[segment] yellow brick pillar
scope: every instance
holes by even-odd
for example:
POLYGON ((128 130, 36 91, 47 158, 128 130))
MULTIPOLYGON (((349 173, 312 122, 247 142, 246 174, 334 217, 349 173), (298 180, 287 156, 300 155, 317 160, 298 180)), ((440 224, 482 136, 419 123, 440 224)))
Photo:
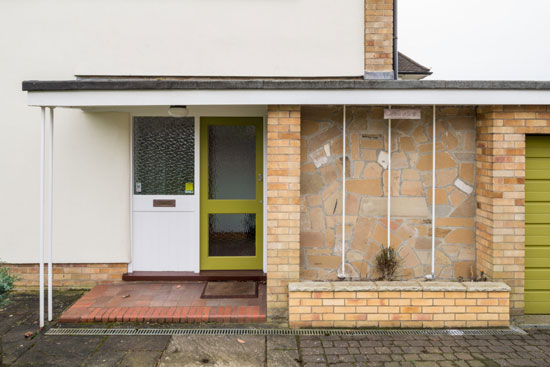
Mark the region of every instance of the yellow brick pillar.
POLYGON ((300 242, 300 106, 282 106, 277 105, 268 107, 267 135, 267 315, 269 321, 288 321, 288 283, 299 281, 300 256, 299 252, 300 242))
POLYGON ((476 241, 477 271, 485 273, 490 280, 506 282, 511 288, 510 299, 511 315, 524 314, 525 242, 525 134, 550 134, 550 114, 547 106, 479 106, 477 112, 477 145, 476 154, 477 182, 476 241))

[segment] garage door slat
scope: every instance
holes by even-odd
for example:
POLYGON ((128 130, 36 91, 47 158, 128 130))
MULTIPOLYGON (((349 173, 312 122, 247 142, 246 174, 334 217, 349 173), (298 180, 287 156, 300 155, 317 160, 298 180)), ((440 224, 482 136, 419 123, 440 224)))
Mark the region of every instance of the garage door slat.
POLYGON ((550 236, 536 236, 530 235, 525 237, 525 245, 528 246, 548 246, 550 243, 550 236))
POLYGON ((529 151, 526 151, 526 156, 531 158, 542 157, 546 158, 546 157, 550 156, 550 148, 546 147, 534 147, 529 149, 529 151))
POLYGON ((539 223, 541 224, 550 222, 550 214, 526 214, 526 222, 531 223, 537 224, 539 223))
POLYGON ((527 135, 526 142, 525 222, 525 314, 550 314, 550 136, 539 135, 535 136, 527 135))

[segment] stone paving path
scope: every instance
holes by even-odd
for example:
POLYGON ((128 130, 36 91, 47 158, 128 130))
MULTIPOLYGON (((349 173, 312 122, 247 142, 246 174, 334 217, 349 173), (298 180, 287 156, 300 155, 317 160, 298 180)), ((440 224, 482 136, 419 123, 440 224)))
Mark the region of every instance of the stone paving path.
POLYGON ((322 337, 300 337, 300 353, 305 367, 329 366, 412 366, 434 367, 441 366, 455 367, 460 366, 482 367, 505 366, 550 366, 550 332, 535 332, 525 336, 465 336, 461 337, 453 336, 389 336, 343 337, 336 336, 322 337))
MULTIPOLYGON (((329 366, 350 367, 383 366, 436 367, 550 366, 550 330, 533 330, 527 335, 475 336, 297 336, 57 336, 46 336, 42 333, 25 339, 24 332, 36 330, 36 295, 17 295, 9 305, 0 306, 0 333, 2 340, 1 366, 57 366, 121 366, 174 367, 179 366, 202 367, 311 367, 329 366)), ((65 293, 57 297, 56 315, 78 297, 80 293, 65 293)), ((104 327, 106 324, 90 324, 86 327, 104 327)))
POLYGON ((321 337, 269 336, 180 336, 176 337, 146 336, 106 337, 94 336, 39 336, 35 342, 15 360, 10 359, 4 366, 152 366, 169 367, 183 366, 196 367, 315 367, 328 366, 349 367, 364 366, 457 367, 534 366, 550 366, 550 333, 540 331, 524 336, 445 337, 391 336, 350 337, 330 336, 321 337))

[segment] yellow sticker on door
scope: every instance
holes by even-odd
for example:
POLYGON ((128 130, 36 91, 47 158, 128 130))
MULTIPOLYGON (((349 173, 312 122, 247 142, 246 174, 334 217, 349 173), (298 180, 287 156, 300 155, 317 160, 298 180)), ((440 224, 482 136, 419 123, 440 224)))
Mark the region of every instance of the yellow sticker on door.
POLYGON ((190 182, 186 182, 188 183, 185 183, 185 194, 193 194, 194 192, 194 183, 190 182))

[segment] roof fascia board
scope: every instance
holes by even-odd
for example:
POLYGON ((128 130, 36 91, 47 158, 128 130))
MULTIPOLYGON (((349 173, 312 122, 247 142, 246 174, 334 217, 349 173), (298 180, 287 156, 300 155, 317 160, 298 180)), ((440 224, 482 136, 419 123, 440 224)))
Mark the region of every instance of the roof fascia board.
POLYGON ((528 89, 550 89, 550 81, 457 81, 435 80, 410 81, 406 82, 395 80, 331 79, 327 80, 269 80, 262 79, 240 80, 186 80, 162 79, 158 80, 144 79, 97 79, 93 80, 28 81, 22 83, 23 90, 31 92, 44 91, 125 90, 259 90, 325 90, 348 89, 432 89, 490 89, 494 90, 507 89, 521 90, 528 89))
POLYGON ((364 105, 491 105, 550 105, 550 90, 515 90, 511 89, 501 90, 475 89, 375 89, 273 90, 143 90, 77 91, 46 91, 28 92, 28 104, 32 106, 75 107, 151 106, 176 105, 273 105, 277 104, 296 105, 322 105, 331 104, 364 105))

